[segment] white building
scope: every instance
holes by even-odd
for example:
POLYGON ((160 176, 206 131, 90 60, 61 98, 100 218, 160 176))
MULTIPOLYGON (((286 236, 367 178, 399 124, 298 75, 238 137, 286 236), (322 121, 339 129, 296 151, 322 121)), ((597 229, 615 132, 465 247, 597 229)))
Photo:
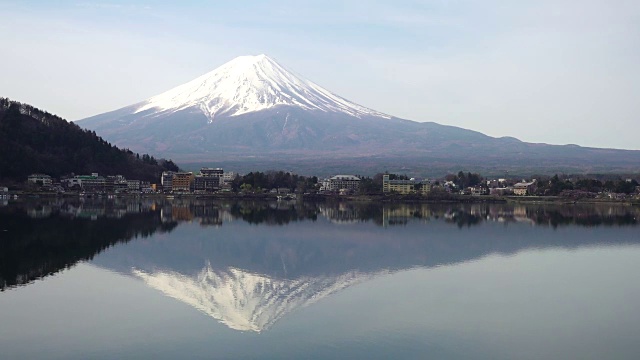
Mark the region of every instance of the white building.
POLYGON ((230 189, 232 185, 232 183, 238 174, 235 172, 224 172, 222 178, 222 180, 221 187, 225 189, 230 189))
POLYGON ((95 191, 104 190, 106 183, 106 179, 97 173, 93 173, 90 175, 80 175, 72 178, 78 181, 82 189, 86 191, 95 191))
POLYGON ((170 192, 172 189, 172 185, 174 172, 172 171, 166 171, 162 173, 161 178, 161 184, 164 192, 170 192))
POLYGON ((50 176, 45 174, 33 174, 28 176, 28 183, 43 186, 49 186, 52 184, 52 180, 50 176))
POLYGON ((536 186, 535 185, 536 181, 534 180, 531 182, 521 182, 517 183, 513 186, 513 190, 514 194, 519 196, 532 195, 535 190, 536 186))
POLYGON ((337 175, 330 178, 323 182, 323 186, 326 190, 331 191, 338 191, 345 190, 354 191, 358 191, 360 187, 360 180, 357 176, 349 175, 337 175))

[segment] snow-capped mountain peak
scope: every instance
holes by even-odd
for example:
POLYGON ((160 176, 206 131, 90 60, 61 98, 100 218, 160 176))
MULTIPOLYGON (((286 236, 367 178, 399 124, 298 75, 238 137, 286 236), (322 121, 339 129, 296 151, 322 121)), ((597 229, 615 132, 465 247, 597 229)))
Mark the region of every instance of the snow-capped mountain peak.
POLYGON ((164 112, 173 112, 185 109, 196 108, 203 112, 210 122, 218 115, 236 116, 284 105, 325 112, 344 113, 354 117, 370 116, 390 118, 388 115, 360 106, 334 94, 314 83, 290 72, 265 54, 255 56, 243 56, 235 58, 214 70, 180 86, 142 102, 135 112, 139 113, 148 110, 154 110, 164 112))

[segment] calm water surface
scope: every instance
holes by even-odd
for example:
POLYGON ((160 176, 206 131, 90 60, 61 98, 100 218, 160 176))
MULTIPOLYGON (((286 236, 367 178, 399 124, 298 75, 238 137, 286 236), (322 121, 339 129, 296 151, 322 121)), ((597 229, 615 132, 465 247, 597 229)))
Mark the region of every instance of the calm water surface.
POLYGON ((273 202, 123 201, 86 200, 0 204, 0 359, 267 359, 330 359, 339 358, 390 359, 640 359, 640 208, 618 206, 594 206, 446 205, 273 202))

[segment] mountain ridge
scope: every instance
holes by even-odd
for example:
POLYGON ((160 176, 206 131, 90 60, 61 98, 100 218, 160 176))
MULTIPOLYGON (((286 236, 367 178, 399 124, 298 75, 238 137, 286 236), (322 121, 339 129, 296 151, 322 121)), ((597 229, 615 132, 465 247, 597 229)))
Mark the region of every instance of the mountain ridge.
MULTIPOLYGON (((114 143, 139 151, 149 152, 176 159, 183 163, 233 161, 256 157, 275 161, 289 157, 316 159, 401 158, 410 160, 410 167, 433 161, 454 164, 480 171, 492 162, 495 166, 506 165, 504 171, 518 170, 522 173, 558 168, 579 172, 594 171, 638 171, 640 151, 587 148, 570 145, 554 145, 527 143, 511 137, 492 137, 479 132, 432 122, 417 122, 390 116, 348 101, 289 71, 266 55, 239 57, 187 83, 138 103, 79 121, 80 125, 97 132, 114 143)), ((286 163, 291 170, 296 170, 301 163, 286 163)))

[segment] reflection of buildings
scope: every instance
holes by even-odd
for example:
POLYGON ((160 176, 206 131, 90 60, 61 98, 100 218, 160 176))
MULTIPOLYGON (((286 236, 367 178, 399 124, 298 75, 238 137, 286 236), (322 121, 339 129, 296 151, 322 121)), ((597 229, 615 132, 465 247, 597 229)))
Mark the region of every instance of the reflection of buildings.
POLYGON ((218 226, 238 219, 254 223, 265 223, 269 225, 281 225, 293 221, 314 220, 321 216, 335 223, 347 224, 374 220, 376 224, 384 226, 405 225, 411 222, 423 222, 433 218, 443 218, 448 222, 463 225, 474 225, 489 221, 508 223, 516 222, 554 226, 565 224, 596 225, 637 224, 640 218, 640 209, 617 205, 571 205, 565 206, 549 205, 497 204, 421 204, 417 203, 389 204, 350 202, 329 203, 297 202, 263 202, 213 201, 194 199, 175 199, 170 201, 141 198, 104 198, 57 199, 43 202, 26 203, 27 214, 33 218, 49 217, 53 212, 72 217, 95 219, 102 217, 122 217, 128 214, 136 214, 159 209, 162 222, 197 221, 203 225, 211 225, 218 226))
POLYGON ((434 216, 433 210, 426 204, 416 204, 414 205, 391 205, 383 207, 383 226, 405 225, 411 220, 427 220, 433 216, 434 216))
POLYGON ((171 209, 171 216, 172 220, 177 221, 192 221, 194 217, 189 207, 181 206, 172 206, 171 209))
POLYGON ((303 277, 295 279, 285 279, 271 278, 266 275, 250 273, 237 268, 229 268, 224 271, 217 271, 208 265, 195 276, 187 276, 176 272, 168 271, 147 272, 140 270, 133 270, 133 274, 141 279, 150 286, 203 312, 234 330, 259 332, 269 329, 274 323, 285 315, 299 308, 305 307, 341 290, 364 281, 375 275, 363 274, 355 271, 336 276, 303 277))
POLYGON ((221 204, 204 201, 196 201, 192 202, 188 201, 176 201, 175 203, 169 204, 165 204, 161 209, 161 218, 163 222, 186 221, 191 221, 198 220, 203 225, 210 225, 219 226, 226 222, 231 222, 235 218, 231 215, 228 207, 221 204))
POLYGON ((54 213, 58 213, 67 217, 76 218, 82 218, 95 220, 102 217, 120 218, 128 214, 137 214, 151 211, 156 208, 156 203, 151 200, 147 200, 129 201, 125 199, 116 201, 103 199, 91 200, 83 199, 73 201, 57 199, 47 202, 28 204, 26 209, 29 217, 36 218, 41 218, 50 216, 54 213))
POLYGON ((34 218, 44 218, 49 217, 52 213, 53 211, 51 206, 45 205, 44 206, 40 206, 28 209, 27 213, 29 217, 34 218))
POLYGON ((352 204, 344 203, 339 204, 321 205, 320 204, 319 209, 320 214, 331 221, 335 223, 353 223, 362 221, 360 213, 358 208, 352 204))

